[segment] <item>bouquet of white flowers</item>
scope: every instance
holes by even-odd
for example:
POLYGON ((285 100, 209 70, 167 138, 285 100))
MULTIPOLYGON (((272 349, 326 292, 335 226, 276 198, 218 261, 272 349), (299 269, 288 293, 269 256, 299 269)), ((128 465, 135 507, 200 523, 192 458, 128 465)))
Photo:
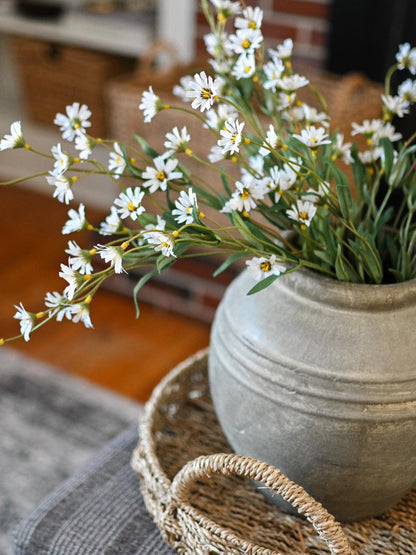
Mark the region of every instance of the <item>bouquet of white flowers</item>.
POLYGON ((380 283, 409 280, 416 275, 416 185, 414 135, 404 141, 391 120, 404 117, 416 99, 416 82, 407 75, 395 91, 390 90, 393 72, 404 70, 412 75, 416 74, 416 50, 408 44, 400 45, 394 64, 388 72, 380 105, 380 118, 352 124, 352 135, 364 135, 367 147, 363 151, 331 127, 323 98, 316 92, 321 109, 300 101, 300 91, 310 86, 307 78, 294 72, 291 61, 293 45, 290 39, 266 51, 261 30, 263 11, 231 0, 202 0, 202 7, 212 31, 204 38, 213 72, 203 71, 182 79, 175 89, 179 105, 166 105, 151 86, 137 103, 147 125, 164 110, 177 110, 177 125, 166 131, 163 153, 156 150, 138 135, 130 145, 88 135, 91 114, 87 106, 75 103, 54 118, 64 140, 73 145, 72 152, 57 143, 47 155, 27 144, 19 121, 12 124, 10 133, 0 141, 0 150, 23 148, 52 160, 53 168, 45 168, 46 181, 54 187, 54 196, 62 203, 71 204, 83 176, 93 173, 121 184, 120 177, 129 177, 132 184, 121 189, 104 222, 95 227, 88 220, 84 204, 70 209, 62 233, 71 235, 82 229, 95 229, 104 239, 92 248, 82 248, 72 239, 67 246, 68 263, 61 266, 60 276, 68 283, 62 292, 47 293, 43 310, 34 314, 21 305, 16 307, 22 335, 28 341, 31 332, 53 318, 81 321, 90 328, 90 304, 96 291, 108 277, 137 268, 149 268, 135 286, 135 304, 138 291, 151 278, 171 266, 178 258, 225 254, 217 274, 244 256, 258 283, 248 293, 260 291, 281 275, 304 267, 341 281, 357 283, 380 283), (183 111, 194 116, 213 138, 208 157, 199 153, 198 137, 192 137, 181 121, 183 111), (109 149, 108 166, 101 164, 92 156, 97 144, 109 149), (196 161, 204 171, 202 177, 187 168, 187 160, 196 161), (108 265, 94 272, 94 261, 98 256, 108 265), (353 181, 345 177, 345 163, 352 167, 353 181), (143 200, 154 204, 154 210, 146 210, 143 200), (222 190, 211 185, 217 179, 222 190))

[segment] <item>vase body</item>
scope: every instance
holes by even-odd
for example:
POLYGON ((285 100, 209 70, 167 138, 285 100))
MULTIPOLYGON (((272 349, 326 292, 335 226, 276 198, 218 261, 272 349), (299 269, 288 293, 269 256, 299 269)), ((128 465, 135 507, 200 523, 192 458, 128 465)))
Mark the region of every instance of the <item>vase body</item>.
MULTIPOLYGON (((291 479, 301 485, 340 521, 351 521, 381 514, 398 501, 416 482, 416 281, 390 285, 359 285, 342 283, 308 272, 297 272, 281 277, 265 290, 250 296, 245 293, 255 284, 247 269, 229 287, 217 311, 212 330, 209 359, 209 376, 211 393, 218 419, 231 446, 237 453, 254 457, 277 467, 291 479)), ((275 503, 286 509, 285 502, 273 498, 275 503)))

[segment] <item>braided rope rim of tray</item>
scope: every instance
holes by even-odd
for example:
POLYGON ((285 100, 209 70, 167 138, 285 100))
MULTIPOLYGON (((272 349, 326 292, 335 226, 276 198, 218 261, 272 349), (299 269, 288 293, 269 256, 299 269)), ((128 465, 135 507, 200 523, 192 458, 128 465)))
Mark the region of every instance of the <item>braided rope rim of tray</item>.
MULTIPOLYGON (((392 555, 398 554, 402 555, 416 553, 416 490, 403 502, 389 512, 386 516, 341 526, 335 520, 320 504, 308 496, 304 490, 289 480, 276 469, 258 461, 228 453, 220 453, 197 457, 170 471, 171 477, 167 475, 169 453, 165 451, 161 441, 167 423, 175 423, 187 408, 187 399, 193 395, 200 398, 203 405, 204 396, 208 396, 206 378, 206 351, 202 351, 176 367, 156 388, 145 408, 140 427, 140 442, 132 457, 132 466, 139 475, 143 495, 147 509, 158 526, 165 541, 180 553, 217 553, 271 555, 286 553, 330 553, 341 555, 356 553, 392 555), (193 506, 194 499, 189 493, 197 480, 200 497, 199 505, 206 508, 202 480, 210 482, 216 474, 221 475, 220 487, 227 486, 232 474, 245 476, 273 487, 280 494, 299 508, 313 526, 318 535, 311 534, 312 528, 302 531, 307 524, 297 518, 283 513, 276 508, 270 509, 270 504, 247 483, 247 503, 254 512, 259 507, 253 503, 254 496, 261 498, 261 510, 265 510, 264 519, 269 518, 272 509, 279 529, 280 549, 284 546, 284 552, 260 546, 244 538, 244 525, 239 520, 238 533, 221 523, 221 506, 214 519, 202 509, 193 506)), ((248 524, 253 525, 253 515, 247 514, 248 524)), ((175 447, 174 433, 170 445, 175 447)), ((266 529, 264 537, 269 540, 266 529)), ((276 538, 275 528, 272 537, 276 538)), ((206 419, 206 412, 201 418, 206 419)))

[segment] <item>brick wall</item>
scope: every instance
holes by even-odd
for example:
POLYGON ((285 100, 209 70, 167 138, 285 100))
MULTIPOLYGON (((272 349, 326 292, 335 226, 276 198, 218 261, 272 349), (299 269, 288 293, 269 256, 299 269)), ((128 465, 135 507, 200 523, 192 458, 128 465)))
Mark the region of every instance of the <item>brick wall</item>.
MULTIPOLYGON (((264 16, 262 29, 264 34, 266 47, 273 47, 286 38, 292 38, 295 44, 295 58, 301 61, 319 68, 325 66, 327 41, 329 28, 329 22, 330 0, 247 0, 246 4, 261 7, 264 12, 264 16)), ((209 30, 203 14, 199 11, 197 26, 197 50, 201 55, 204 51, 203 37, 209 30)))

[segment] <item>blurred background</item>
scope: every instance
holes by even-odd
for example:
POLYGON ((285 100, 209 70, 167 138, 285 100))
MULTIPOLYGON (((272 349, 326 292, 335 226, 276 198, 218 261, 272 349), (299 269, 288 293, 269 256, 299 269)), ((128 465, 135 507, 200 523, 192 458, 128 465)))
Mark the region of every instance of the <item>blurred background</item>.
MULTIPOLYGON (((159 94, 169 99, 180 76, 205 66, 203 37, 209 30, 196 0, 0 0, 0 134, 7 134, 11 121, 22 120, 26 141, 45 153, 61 139, 53 123, 54 115, 75 101, 87 104, 93 113, 91 133, 96 136, 126 140, 137 132, 156 142, 178 121, 166 119, 163 134, 160 126, 145 126, 137 110, 140 93, 152 83, 159 94)), ((154 386, 171 367, 209 342, 209 328, 217 305, 227 285, 238 270, 231 270, 216 281, 212 277, 213 263, 181 263, 159 280, 145 287, 141 296, 142 308, 140 319, 136 321, 131 296, 137 275, 113 280, 92 304, 92 317, 96 330, 86 330, 70 323, 50 326, 34 335, 30 343, 14 342, 12 347, 139 400, 146 400, 154 386)), ((246 2, 264 9, 263 31, 268 48, 290 37, 295 41, 295 70, 310 75, 328 96, 338 125, 342 126, 346 107, 360 106, 357 118, 377 117, 379 109, 375 101, 381 91, 385 70, 393 63, 398 44, 408 41, 415 44, 416 3, 406 0, 260 0, 246 2), (361 78, 350 81, 351 74, 361 78)), ((1 223, 0 246, 1 268, 0 337, 15 335, 18 329, 13 306, 22 301, 26 308, 37 312, 47 291, 62 289, 62 283, 57 276, 68 238, 59 236, 68 208, 51 198, 49 187, 42 176, 13 188, 0 188, 1 223)), ((89 216, 100 222, 119 189, 109 180, 92 179, 76 191, 76 201, 87 203, 89 216)), ((9 150, 0 155, 0 181, 44 171, 46 162, 26 152, 9 150)), ((84 241, 98 240, 86 235, 84 241)), ((105 162, 107 154, 98 152, 105 162)))

